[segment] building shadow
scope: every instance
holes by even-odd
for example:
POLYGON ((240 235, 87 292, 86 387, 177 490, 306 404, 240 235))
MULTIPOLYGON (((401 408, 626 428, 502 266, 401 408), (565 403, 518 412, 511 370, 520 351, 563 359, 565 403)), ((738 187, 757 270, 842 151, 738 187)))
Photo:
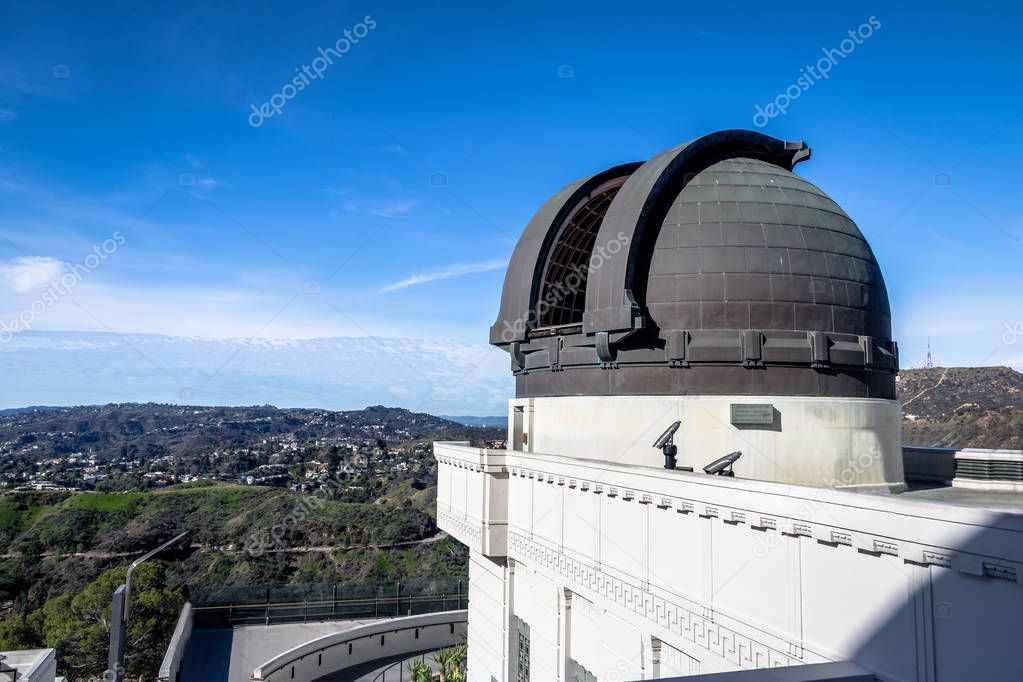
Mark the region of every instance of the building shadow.
POLYGON ((216 629, 195 629, 189 639, 182 661, 179 677, 180 682, 208 682, 229 680, 229 672, 234 633, 232 628, 218 628, 216 629))

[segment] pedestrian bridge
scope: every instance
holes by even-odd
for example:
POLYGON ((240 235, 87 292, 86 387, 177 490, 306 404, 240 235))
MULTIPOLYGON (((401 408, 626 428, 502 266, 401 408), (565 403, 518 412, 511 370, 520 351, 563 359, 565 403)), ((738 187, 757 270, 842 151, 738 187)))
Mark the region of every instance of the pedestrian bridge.
POLYGON ((251 679, 255 682, 342 682, 354 679, 392 663, 462 643, 466 632, 467 610, 455 610, 382 620, 316 638, 292 648, 272 658, 254 669, 251 679))

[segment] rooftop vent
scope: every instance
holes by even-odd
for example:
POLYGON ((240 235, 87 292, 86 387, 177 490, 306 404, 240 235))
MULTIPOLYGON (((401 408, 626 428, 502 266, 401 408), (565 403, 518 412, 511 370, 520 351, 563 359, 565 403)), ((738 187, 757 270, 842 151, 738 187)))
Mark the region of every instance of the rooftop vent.
POLYGON ((955 476, 952 482, 954 487, 988 490, 997 490, 1023 492, 1023 450, 967 449, 962 449, 955 454, 955 476))

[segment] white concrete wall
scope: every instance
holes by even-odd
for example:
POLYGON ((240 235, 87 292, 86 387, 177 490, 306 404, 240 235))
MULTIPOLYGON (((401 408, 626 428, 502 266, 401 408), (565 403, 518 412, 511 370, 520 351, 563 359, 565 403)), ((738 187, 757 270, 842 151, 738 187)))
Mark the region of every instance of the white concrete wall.
POLYGON ((459 644, 462 636, 466 631, 466 611, 451 611, 382 620, 320 637, 283 652, 255 668, 251 679, 266 682, 309 682, 369 662, 425 651, 433 651, 459 644))
POLYGON ((507 646, 509 613, 505 603, 506 585, 506 573, 504 565, 475 552, 471 552, 469 566, 469 615, 468 638, 472 644, 468 651, 467 668, 472 678, 490 682, 492 678, 498 682, 507 682, 507 646))
POLYGON ((655 678, 676 676, 693 675, 701 673, 700 660, 662 641, 658 667, 655 672, 655 678))
MULTIPOLYGON (((531 625, 532 680, 568 680, 572 659, 602 679, 649 679, 655 674, 716 671, 853 660, 876 672, 882 681, 917 682, 982 679, 993 682, 1023 680, 1023 648, 1016 646, 1023 607, 1023 515, 906 498, 743 479, 730 479, 553 454, 509 452, 502 464, 507 470, 507 564, 473 555, 473 613, 516 615, 531 625)), ((472 680, 506 682, 515 660, 506 619, 502 621, 502 669, 490 670, 497 665, 497 624, 485 623, 470 632, 470 652, 481 637, 488 640, 470 673, 472 680)))
MULTIPOLYGON (((516 564, 513 580, 513 589, 515 596, 514 615, 529 624, 530 632, 530 668, 531 680, 561 680, 559 673, 560 648, 558 638, 559 597, 557 584, 548 576, 525 564, 516 564)), ((512 655, 512 671, 515 670, 515 656, 512 655)))
POLYGON ((0 652, 5 658, 5 664, 16 669, 19 682, 53 682, 56 678, 56 653, 54 649, 33 649, 29 650, 8 651, 0 652))
POLYGON ((571 619, 572 623, 570 646, 571 658, 601 680, 607 679, 630 680, 644 679, 645 649, 644 634, 640 629, 594 602, 579 594, 574 594, 572 598, 571 619))
POLYGON ((466 444, 450 443, 435 443, 434 451, 439 463, 437 505, 438 526, 472 549, 488 556, 505 557, 507 550, 507 518, 509 507, 507 496, 508 474, 504 462, 506 451, 470 447, 466 444))
MULTIPOLYGON (((605 612, 631 623, 645 643, 655 637, 700 661, 703 671, 853 659, 879 672, 885 680, 928 680, 952 659, 983 669, 989 680, 1019 679, 1012 667, 1023 669, 1023 656, 1007 643, 1014 609, 1023 613, 1023 588, 1017 583, 1023 572, 1023 548, 1013 541, 1023 537, 1023 519, 984 511, 870 495, 682 474, 597 463, 587 466, 557 457, 520 455, 509 458, 511 504, 531 502, 533 526, 517 525, 526 514, 511 514, 510 556, 555 584, 579 592, 605 612), (1004 567, 1011 580, 974 575, 984 562, 1004 567), (984 651, 992 643, 1009 663, 1002 667, 984 651), (942 637, 954 639, 955 654, 939 651, 942 637), (953 606, 934 610, 938 598, 953 606), (963 626, 970 635, 954 635, 963 626)), ((628 661, 631 634, 602 621, 600 646, 628 661)))
POLYGON ((531 406, 531 430, 526 452, 547 453, 656 467, 663 466, 663 456, 651 446, 660 433, 676 419, 683 423, 675 438, 679 466, 692 466, 698 471, 715 459, 739 449, 744 454, 734 467, 737 477, 823 486, 847 485, 896 486, 904 483, 901 448, 901 412, 898 402, 874 399, 728 396, 712 397, 678 396, 623 396, 619 397, 562 397, 513 400, 514 406, 531 406), (773 404, 777 421, 769 426, 733 426, 730 422, 730 404, 773 404))
POLYGON ((176 682, 181 663, 193 630, 194 619, 191 602, 186 602, 181 611, 163 660, 158 673, 158 679, 162 682, 176 682))

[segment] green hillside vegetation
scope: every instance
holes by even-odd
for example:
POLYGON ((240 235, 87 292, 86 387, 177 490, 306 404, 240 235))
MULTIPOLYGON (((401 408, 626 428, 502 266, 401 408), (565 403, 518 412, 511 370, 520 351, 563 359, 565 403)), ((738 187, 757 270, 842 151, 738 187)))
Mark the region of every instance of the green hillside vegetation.
MULTIPOLYGON (((301 583, 385 583, 450 576, 463 577, 467 571, 466 548, 438 532, 435 520, 436 468, 430 445, 435 440, 471 441, 481 446, 504 437, 504 428, 470 427, 427 414, 380 406, 342 412, 308 409, 281 410, 271 406, 211 407, 146 404, 105 405, 10 411, 0 414, 0 537, 0 648, 57 647, 59 672, 72 680, 95 679, 104 667, 110 598, 127 565, 141 554, 187 530, 184 545, 162 554, 150 615, 133 607, 129 673, 152 680, 183 600, 229 587, 252 589, 301 583)), ((146 586, 138 599, 150 599, 146 586)))
POLYGON ((44 510, 45 506, 30 499, 10 499, 6 497, 0 497, 0 531, 1 537, 8 537, 13 533, 19 532, 31 524, 38 514, 44 510))
POLYGON ((128 563, 135 556, 187 530, 189 534, 170 575, 178 585, 253 584, 345 580, 369 578, 388 580, 406 577, 465 572, 465 555, 458 545, 438 536, 434 519, 422 504, 434 498, 431 491, 398 490, 371 503, 348 502, 284 489, 227 484, 185 485, 144 493, 76 493, 18 492, 0 496, 0 599, 13 602, 17 611, 32 610, 67 590, 80 589, 107 568, 128 563))
MULTIPOLYGON (((66 593, 48 600, 40 608, 15 614, 0 623, 0 650, 55 648, 62 672, 72 681, 98 678, 106 668, 112 591, 125 580, 126 569, 122 567, 105 572, 76 593, 66 593)), ((166 565, 157 562, 142 565, 136 572, 133 582, 131 619, 126 640, 131 643, 125 662, 127 675, 134 679, 149 676, 157 669, 185 598, 184 588, 166 586, 166 565)))

